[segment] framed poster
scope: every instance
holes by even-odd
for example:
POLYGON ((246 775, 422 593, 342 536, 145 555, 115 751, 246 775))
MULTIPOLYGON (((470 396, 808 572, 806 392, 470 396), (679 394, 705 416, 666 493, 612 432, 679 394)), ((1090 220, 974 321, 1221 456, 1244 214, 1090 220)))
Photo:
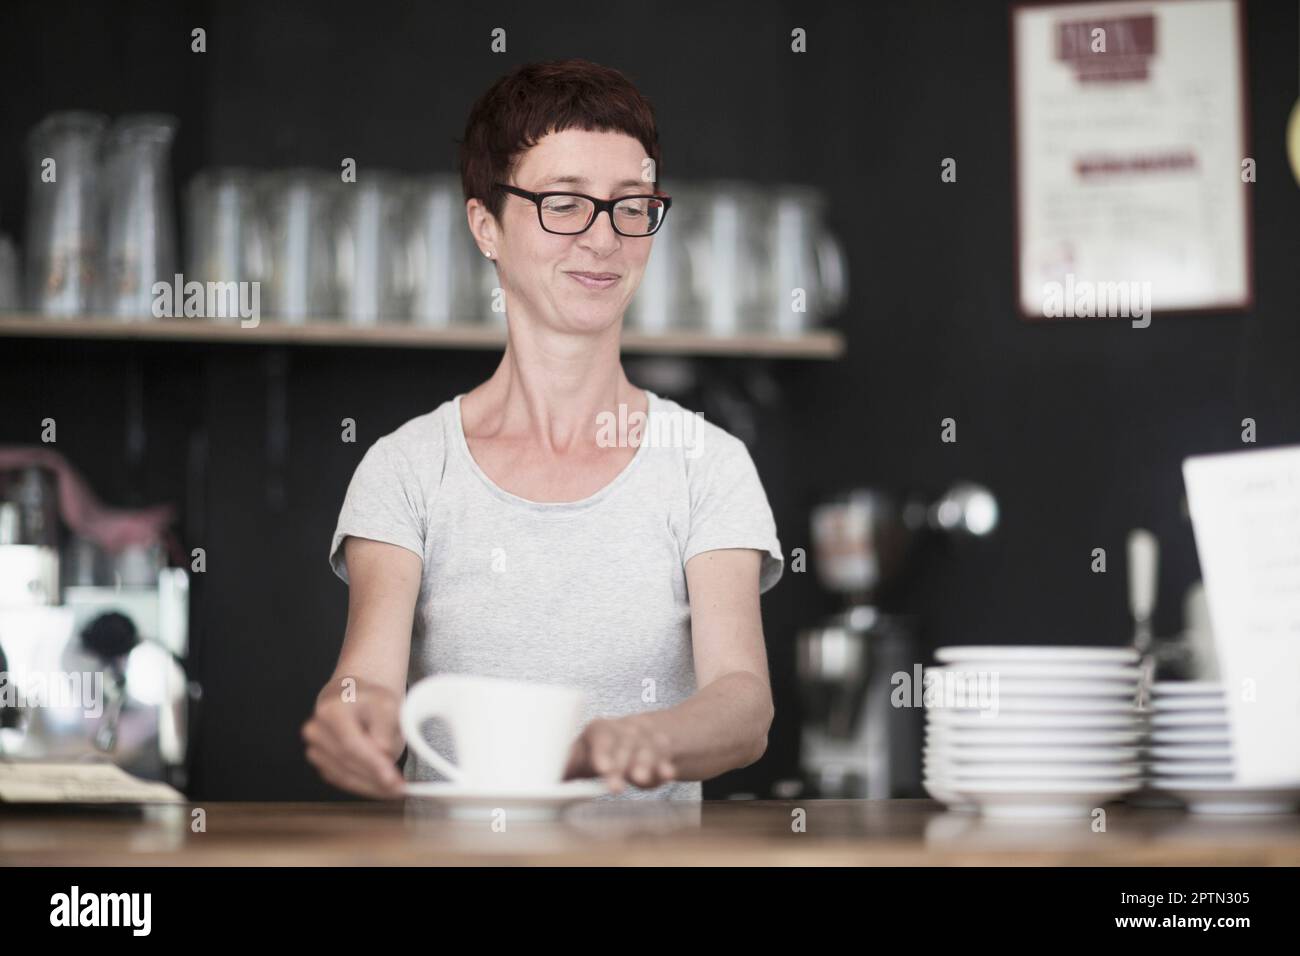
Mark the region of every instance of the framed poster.
POLYGON ((1130 317, 1136 326, 1158 313, 1249 309, 1253 302, 1250 192, 1255 166, 1248 150, 1242 13, 1238 0, 1147 0, 1143 2, 1016 4, 1011 9, 1016 226, 1017 298, 1022 318, 1033 319, 1130 317))

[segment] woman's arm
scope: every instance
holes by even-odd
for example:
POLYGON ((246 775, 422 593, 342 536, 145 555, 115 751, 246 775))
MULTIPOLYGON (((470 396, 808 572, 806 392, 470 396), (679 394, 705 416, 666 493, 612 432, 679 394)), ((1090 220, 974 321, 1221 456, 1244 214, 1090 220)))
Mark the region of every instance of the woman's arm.
POLYGON ((618 718, 594 721, 585 731, 570 762, 569 777, 593 773, 604 776, 612 789, 621 790, 626 781, 647 789, 672 779, 701 780, 756 762, 766 750, 767 736, 774 714, 759 605, 759 579, 761 552, 749 548, 705 551, 687 562, 686 573, 690 598, 693 649, 698 691, 687 700, 674 707, 618 718))
POLYGON ((405 689, 414 611, 422 575, 422 558, 403 547, 360 537, 348 537, 344 543, 349 585, 349 607, 345 640, 334 673, 318 696, 314 713, 302 729, 308 757, 326 780, 343 789, 372 797, 396 797, 402 793, 402 778, 394 765, 403 748, 399 714, 405 689))

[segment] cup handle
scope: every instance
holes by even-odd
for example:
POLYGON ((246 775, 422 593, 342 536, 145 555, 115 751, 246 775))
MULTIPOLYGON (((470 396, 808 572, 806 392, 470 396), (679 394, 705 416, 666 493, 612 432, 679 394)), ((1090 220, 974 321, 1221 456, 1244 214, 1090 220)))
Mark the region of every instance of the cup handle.
POLYGON ((432 748, 424 738, 421 729, 423 722, 433 717, 448 718, 451 710, 447 696, 448 686, 439 675, 419 682, 409 690, 401 708, 400 717, 401 727, 409 747, 422 759, 453 782, 463 782, 463 775, 461 770, 432 748))

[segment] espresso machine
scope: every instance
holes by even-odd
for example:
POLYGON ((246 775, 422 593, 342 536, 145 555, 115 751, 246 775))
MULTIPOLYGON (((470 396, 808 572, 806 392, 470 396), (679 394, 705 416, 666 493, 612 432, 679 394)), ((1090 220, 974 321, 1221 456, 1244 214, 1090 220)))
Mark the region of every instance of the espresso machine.
POLYGON ((914 641, 916 617, 883 611, 877 605, 877 596, 900 577, 922 549, 947 536, 984 537, 996 528, 999 510, 993 494, 984 487, 962 481, 934 501, 915 494, 901 499, 876 489, 853 489, 814 508, 811 518, 814 563, 821 586, 842 597, 843 607, 819 626, 802 630, 797 639, 797 673, 802 707, 801 768, 805 789, 822 798, 879 798, 920 796, 922 711, 911 706, 895 706, 896 674, 912 680, 918 656, 914 641))
POLYGON ((186 569, 167 566, 162 544, 129 547, 112 555, 60 525, 54 483, 48 470, 33 467, 0 473, 0 760, 108 761, 141 778, 184 788, 189 718, 199 696, 198 685, 188 678, 183 663, 188 654, 189 578, 186 569))

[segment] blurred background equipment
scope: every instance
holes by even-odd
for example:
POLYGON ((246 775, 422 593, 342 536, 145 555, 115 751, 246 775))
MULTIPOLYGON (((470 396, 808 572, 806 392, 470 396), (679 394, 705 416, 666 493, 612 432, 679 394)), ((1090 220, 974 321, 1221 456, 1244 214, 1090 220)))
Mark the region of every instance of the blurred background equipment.
POLYGON ((844 607, 819 626, 802 630, 797 637, 797 672, 803 713, 801 763, 806 782, 816 796, 831 798, 920 796, 920 708, 896 706, 891 696, 898 691, 897 674, 913 681, 913 665, 919 658, 916 616, 882 612, 878 599, 916 561, 917 551, 949 535, 983 538, 996 530, 998 511, 995 497, 984 487, 960 481, 934 501, 910 494, 904 503, 879 489, 855 489, 815 507, 812 513, 813 562, 823 587, 840 596, 844 607))
POLYGON ((102 756, 138 776, 184 786, 191 702, 198 697, 197 685, 187 678, 184 662, 189 652, 189 577, 185 569, 168 567, 164 539, 156 535, 163 513, 155 509, 138 513, 103 509, 73 471, 52 452, 0 448, 0 647, 3 714, 0 724, 0 754, 30 758, 74 758, 102 756), (5 462, 38 456, 59 471, 33 464, 6 468, 5 462), (79 527, 79 535, 62 518, 79 527))

